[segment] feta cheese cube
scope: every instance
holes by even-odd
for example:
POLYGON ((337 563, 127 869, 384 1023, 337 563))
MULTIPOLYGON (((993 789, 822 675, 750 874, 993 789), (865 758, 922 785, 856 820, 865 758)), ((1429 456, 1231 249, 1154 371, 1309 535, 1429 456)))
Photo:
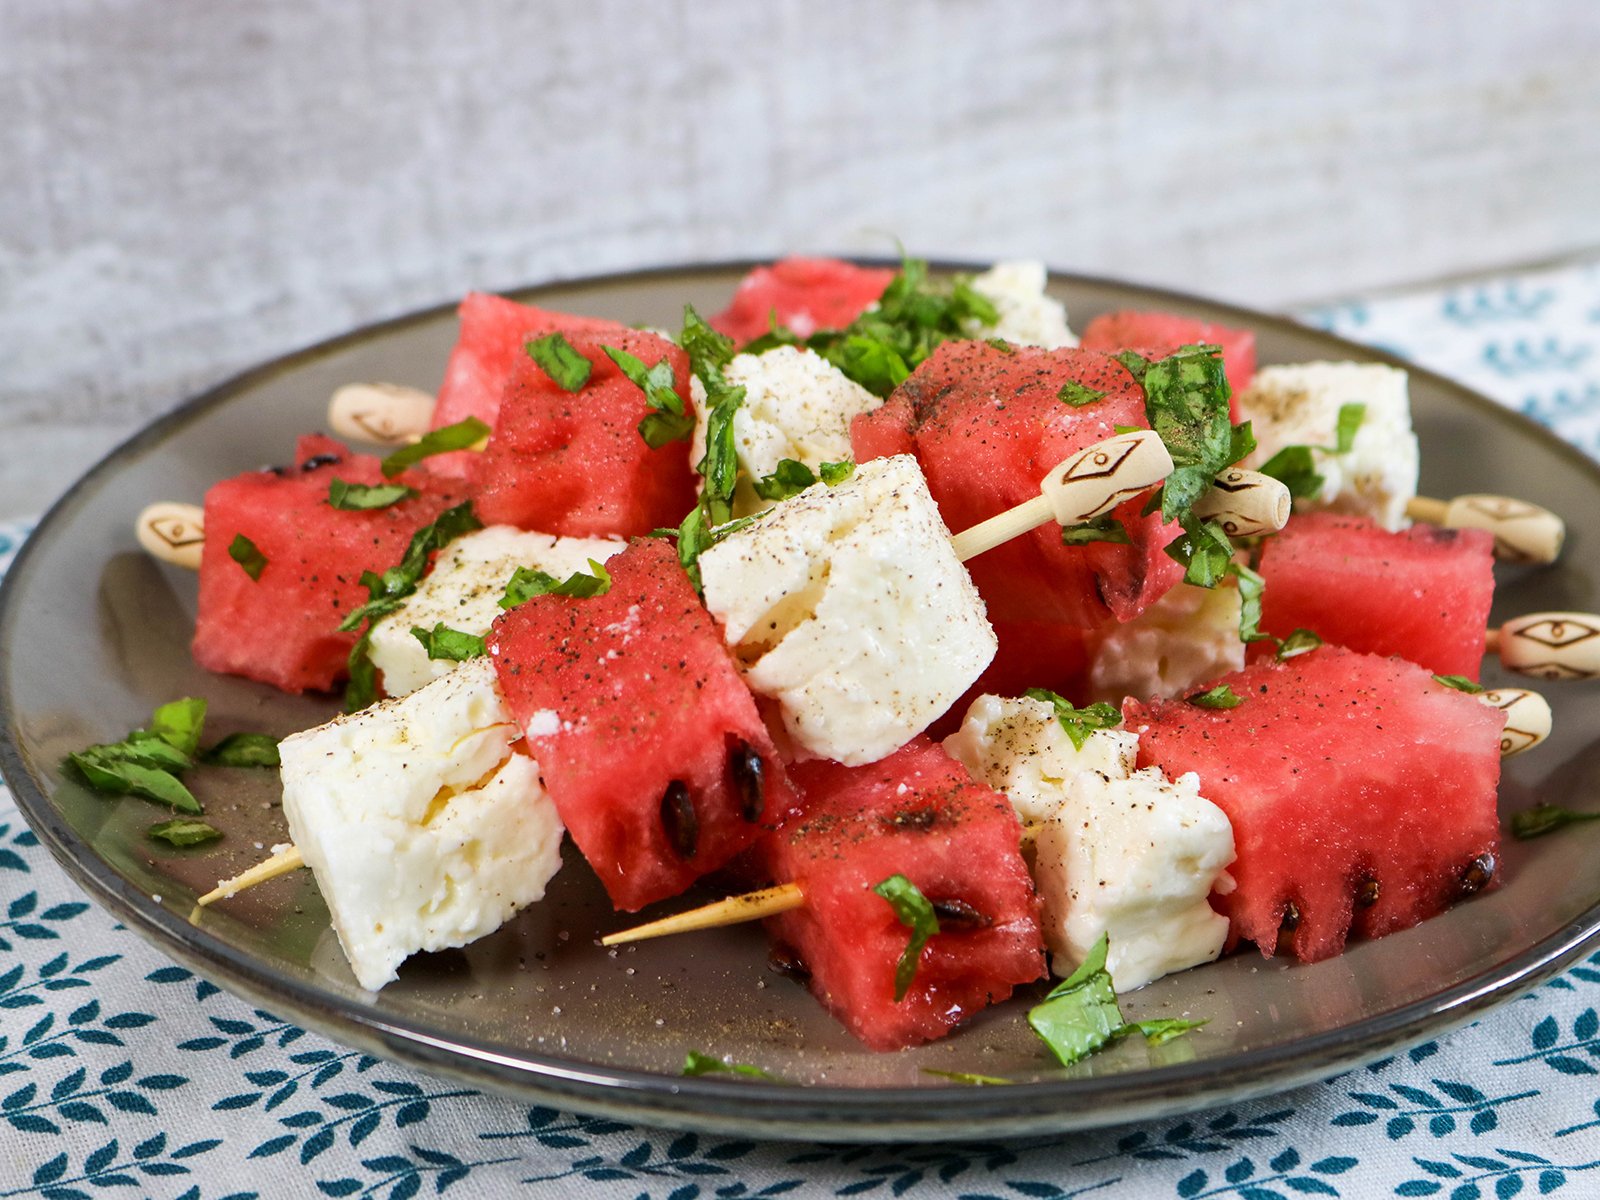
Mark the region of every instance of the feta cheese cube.
POLYGON ((1063 789, 1079 774, 1096 772, 1119 779, 1133 772, 1137 751, 1137 735, 1125 730, 1093 730, 1079 749, 1062 729, 1050 704, 1030 698, 1004 698, 988 694, 978 697, 969 708, 960 728, 942 742, 946 752, 965 765, 974 778, 1007 795, 1025 824, 1035 824, 1048 818, 1063 803, 1063 789))
POLYGON ((588 559, 603 561, 626 546, 622 539, 560 537, 503 526, 491 526, 453 540, 443 549, 431 571, 395 611, 373 624, 369 656, 382 673, 384 690, 390 697, 405 695, 450 672, 458 665, 452 660, 430 660, 422 643, 410 632, 414 626, 430 630, 439 623, 457 631, 483 636, 503 610, 498 606, 508 582, 519 566, 542 570, 563 579, 576 571, 588 571, 588 559))
POLYGON ((1343 404, 1364 403, 1364 416, 1349 453, 1316 452, 1316 468, 1326 481, 1318 497, 1296 503, 1367 516, 1390 531, 1406 527, 1405 505, 1417 492, 1419 452, 1410 417, 1406 372, 1383 364, 1339 362, 1315 362, 1295 365, 1263 367, 1238 399, 1243 419, 1250 420, 1258 445, 1244 465, 1258 467, 1287 445, 1335 446, 1337 416, 1343 404))
POLYGON ((1231 825, 1223 812, 1198 794, 1198 778, 1191 773, 1170 784, 1154 767, 1136 771, 1137 735, 1127 730, 1092 730, 1081 749, 1075 748, 1048 705, 1040 701, 983 696, 974 702, 961 729, 943 744, 978 780, 1006 793, 1026 825, 1034 830, 1034 876, 1042 907, 1042 928, 1058 975, 1069 975, 1104 933, 1109 939, 1108 967, 1119 991, 1133 989, 1165 974, 1217 958, 1227 933, 1227 921, 1211 909, 1207 898, 1212 890, 1231 891, 1232 881, 1224 869, 1235 858, 1231 825))
POLYGON ((493 931, 519 909, 540 899, 561 862, 562 824, 540 781, 537 764, 514 744, 522 735, 500 698, 493 665, 486 657, 465 662, 450 674, 412 693, 286 738, 280 745, 284 810, 292 837, 318 881, 341 945, 361 986, 374 991, 395 978, 399 964, 413 952, 461 946, 493 931))
POLYGON ((1045 291, 1047 273, 1042 263, 1027 261, 1000 262, 972 279, 971 287, 996 307, 1000 320, 991 328, 972 321, 969 331, 975 337, 997 337, 1013 343, 1051 349, 1076 346, 1079 342, 1068 326, 1064 305, 1045 291))
MULTIPOLYGON (((756 495, 750 482, 773 473, 782 459, 793 459, 815 470, 823 463, 851 460, 850 423, 856 415, 876 409, 883 401, 856 383, 812 350, 782 345, 760 355, 742 354, 735 356, 724 373, 729 385, 745 387, 745 397, 733 417, 734 441, 739 464, 749 478, 741 478, 734 505, 735 515, 746 515, 771 505, 756 495)), ((698 463, 705 451, 707 412, 703 387, 696 378, 691 385, 697 421, 690 461, 698 463)))
POLYGON ((790 738, 805 752, 855 766, 876 761, 902 746, 957 699, 991 661, 997 645, 981 599, 950 544, 949 536, 915 460, 908 455, 863 462, 849 479, 833 488, 817 483, 708 550, 699 559, 707 608, 715 615, 753 690, 776 701, 790 738))
POLYGON ((1237 588, 1225 585, 1210 589, 1179 583, 1132 621, 1108 626, 1090 638, 1090 688, 1095 699, 1119 703, 1128 695, 1141 699, 1175 696, 1245 665, 1245 646, 1239 637, 1240 601, 1237 588))
POLYGON ((1235 858, 1231 824, 1221 810, 1200 796, 1198 776, 1191 772, 1170 783, 1152 766, 1120 779, 1096 773, 1080 774, 1067 790, 1063 805, 1039 828, 1035 837, 1035 883, 1041 898, 1043 930, 1055 973, 1069 975, 1103 934, 1109 936, 1108 968, 1118 991, 1130 991, 1166 974, 1217 959, 1226 937, 1229 922, 1211 908, 1207 898, 1213 889, 1232 890, 1225 868, 1235 858))

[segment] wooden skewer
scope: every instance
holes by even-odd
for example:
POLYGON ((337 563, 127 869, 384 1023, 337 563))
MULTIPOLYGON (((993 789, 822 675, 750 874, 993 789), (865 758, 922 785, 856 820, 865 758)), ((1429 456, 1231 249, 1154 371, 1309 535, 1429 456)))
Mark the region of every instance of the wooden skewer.
POLYGON ((1454 528, 1475 528, 1487 530, 1494 536, 1494 553, 1496 558, 1509 562, 1546 564, 1557 561, 1564 541, 1565 529, 1562 519, 1545 508, 1515 498, 1492 494, 1466 494, 1447 501, 1418 496, 1407 502, 1406 515, 1413 520, 1454 528))
POLYGON ((701 929, 723 927, 773 916, 805 906, 805 895, 800 883, 787 883, 724 899, 687 912, 664 918, 627 930, 601 937, 601 945, 611 946, 701 929))
POLYGON ((173 565, 192 570, 199 570, 204 541, 204 509, 191 504, 164 501, 151 504, 141 511, 135 522, 136 537, 142 547, 155 558, 173 565))
POLYGON ((204 908, 218 899, 230 898, 239 892, 305 866, 304 859, 298 847, 291 845, 229 880, 222 881, 212 890, 198 899, 197 904, 204 908))
POLYGON ((1230 537, 1246 537, 1276 533, 1284 527, 1292 513, 1292 498, 1288 487, 1279 480, 1261 473, 1234 467, 1226 470, 1216 477, 1212 489, 1193 504, 1195 515, 1216 520, 1230 537))
POLYGON ((1600 677, 1600 615, 1577 612, 1538 612, 1507 620, 1497 629, 1489 629, 1486 639, 1486 652, 1498 655, 1502 666, 1519 673, 1547 680, 1576 680, 1600 677))
POLYGON ((435 397, 419 389, 402 385, 378 382, 345 385, 333 392, 328 411, 328 423, 338 436, 379 445, 398 446, 416 442, 428 431, 435 405, 435 397))
POLYGON ((952 536, 952 544, 962 562, 1053 520, 1064 526, 1078 526, 1105 515, 1118 504, 1160 483, 1175 467, 1168 451, 1154 430, 1138 430, 1112 437, 1071 455, 1051 471, 1041 483, 1040 495, 952 536))

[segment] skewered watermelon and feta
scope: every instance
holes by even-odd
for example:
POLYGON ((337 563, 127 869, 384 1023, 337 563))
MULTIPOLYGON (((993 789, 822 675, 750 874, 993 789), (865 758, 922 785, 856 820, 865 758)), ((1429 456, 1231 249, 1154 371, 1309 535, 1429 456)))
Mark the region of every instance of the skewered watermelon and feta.
POLYGON ((1261 628, 1281 638, 1298 628, 1310 629, 1326 641, 1368 654, 1399 655, 1436 673, 1478 680, 1485 651, 1485 635, 1494 592, 1493 537, 1488 531, 1418 525, 1394 534, 1361 517, 1314 512, 1296 515, 1281 533, 1263 542, 1259 570, 1266 583, 1262 604, 1261 628))
MULTIPOLYGON (((1121 363, 1099 353, 1070 349, 1003 348, 986 342, 944 342, 879 409, 855 419, 851 431, 858 461, 899 453, 914 453, 948 527, 963 530, 1036 496, 1045 474, 1073 452, 1113 436, 1119 428, 1148 428, 1143 390, 1121 363)), ((1143 496, 1113 510, 1129 542, 1096 541, 1065 546, 1060 528, 1047 525, 974 559, 969 569, 993 619, 1010 622, 1049 621, 1089 630, 1111 619, 1130 620, 1178 581, 1184 570, 1163 551, 1179 529, 1163 524, 1159 514, 1142 515, 1143 496)))
POLYGON ((382 572, 399 561, 413 535, 459 500, 426 470, 407 471, 391 482, 383 477, 377 457, 354 454, 338 442, 317 435, 300 438, 295 467, 250 472, 213 484, 205 498, 206 539, 200 565, 198 614, 192 648, 195 661, 205 669, 254 679, 291 692, 329 689, 344 677, 356 634, 337 631, 344 615, 368 599, 363 572, 382 572), (357 487, 394 486, 402 498, 377 508, 339 509, 331 501, 336 482, 357 487))
POLYGON ((669 543, 642 539, 609 561, 610 588, 592 596, 538 595, 503 614, 487 642, 508 707, 522 728, 562 819, 619 910, 631 911, 676 894, 746 849, 790 811, 795 801, 787 777, 748 689, 669 543))
POLYGON ((767 923, 775 941, 808 971, 811 991, 853 1034, 874 1050, 891 1050, 932 1040, 1045 973, 1036 902, 1020 850, 1021 826, 1005 797, 975 782, 935 744, 918 737, 889 758, 856 769, 820 760, 792 768, 804 796, 803 815, 783 826, 762 845, 774 879, 802 884, 806 904, 767 923), (914 973, 900 974, 914 934, 888 899, 873 890, 894 876, 902 876, 930 904, 939 928, 911 958, 914 973))
POLYGON ((709 319, 712 327, 742 345, 763 336, 776 324, 803 339, 820 330, 844 328, 878 299, 896 275, 891 268, 863 267, 837 259, 794 256, 752 270, 740 282, 728 307, 709 319))
MULTIPOLYGON (((432 417, 431 429, 438 429, 474 417, 491 427, 495 426, 505 385, 528 340, 551 333, 617 335, 628 328, 613 320, 562 313, 516 302, 494 294, 471 292, 462 301, 458 311, 460 326, 457 340, 450 354, 432 417)), ((476 455, 467 451, 455 451, 434 457, 431 468, 440 474, 471 476, 479 463, 476 455)))
POLYGON ((1138 764, 1159 767, 1171 779, 1194 771, 1203 794, 1229 815, 1238 858, 1229 869, 1238 886, 1214 901, 1230 922, 1230 943, 1253 941, 1264 954, 1287 953, 1307 963, 1338 955, 1350 933, 1373 937, 1404 929, 1497 882, 1499 833, 1496 803, 1504 712, 1435 680, 1428 671, 1410 663, 1324 646, 1284 662, 1262 661, 1216 681, 1239 700, 1235 707, 1202 707, 1181 699, 1124 705, 1126 727, 1139 736, 1138 764))
POLYGON ((922 731, 969 687, 993 656, 996 644, 980 599, 960 560, 913 458, 897 456, 861 464, 842 484, 815 484, 704 552, 699 559, 707 606, 718 621, 751 689, 777 703, 787 734, 804 754, 858 766, 885 757, 922 731))
POLYGON ((633 356, 649 369, 664 361, 672 371, 671 391, 684 407, 685 421, 691 414, 688 355, 666 339, 639 330, 571 334, 567 346, 590 368, 578 378, 558 380, 528 354, 517 357, 505 387, 497 421, 474 478, 476 511, 486 524, 505 524, 566 537, 637 536, 663 526, 675 526, 696 501, 687 441, 673 438, 653 447, 643 437, 638 426, 655 412, 643 391, 605 350, 609 348, 633 356))

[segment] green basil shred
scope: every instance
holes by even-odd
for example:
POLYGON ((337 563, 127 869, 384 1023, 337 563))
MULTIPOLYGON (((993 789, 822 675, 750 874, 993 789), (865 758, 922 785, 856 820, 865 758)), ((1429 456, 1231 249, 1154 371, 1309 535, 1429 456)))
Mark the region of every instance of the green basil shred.
POLYGON ((924 948, 928 940, 939 932, 939 923, 932 905, 918 888, 903 874, 896 873, 877 884, 872 890, 888 902, 899 920, 911 930, 908 944, 897 964, 895 980, 895 1002, 902 1002, 913 981, 924 948))

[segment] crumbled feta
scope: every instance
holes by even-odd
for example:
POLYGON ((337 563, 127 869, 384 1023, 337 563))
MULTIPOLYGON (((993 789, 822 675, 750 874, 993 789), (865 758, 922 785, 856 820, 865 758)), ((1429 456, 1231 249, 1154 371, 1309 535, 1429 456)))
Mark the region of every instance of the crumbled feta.
POLYGON ((396 977, 399 964, 413 952, 461 946, 490 933, 521 908, 542 898, 547 882, 559 869, 563 825, 541 783, 536 763, 513 743, 522 735, 500 698, 492 662, 483 657, 463 663, 449 675, 405 696, 291 736, 280 743, 283 806, 291 834, 328 903, 334 929, 360 985, 374 991, 396 977))
POLYGON ((1143 700, 1155 697, 1173 697, 1245 665, 1245 647, 1239 636, 1240 602, 1238 590, 1230 585, 1208 589, 1179 583, 1132 621, 1110 625, 1090 638, 1090 688, 1095 699, 1119 703, 1128 695, 1143 700))
POLYGON ((1410 418, 1406 372, 1386 365, 1344 362, 1316 362, 1262 368, 1238 399, 1242 419, 1250 421, 1258 446, 1245 465, 1258 466, 1289 445, 1334 447, 1340 406, 1357 402, 1367 406, 1348 454, 1315 453, 1316 469, 1326 480, 1318 497, 1296 503, 1367 516, 1388 530, 1406 527, 1405 505, 1417 492, 1419 453, 1410 418))
POLYGON ((1000 320, 991 328, 972 321, 969 331, 973 336, 996 337, 1018 344, 1052 349, 1078 345, 1078 340, 1069 328, 1064 305, 1045 291, 1047 273, 1042 263, 1027 261, 1000 262, 971 280, 971 287, 996 307, 1000 320))
POLYGON ((1197 777, 1190 773, 1171 785, 1155 768, 1134 771, 1138 736, 1128 730, 1095 730, 1078 750, 1055 718, 1052 707, 1040 701, 982 696, 973 704, 961 729, 943 745, 979 781, 1006 793, 1026 825, 1034 829, 1034 876, 1042 907, 1042 925, 1057 974, 1068 975, 1104 933, 1109 935, 1108 965, 1118 990, 1130 990, 1168 973, 1217 958, 1228 924, 1206 900, 1212 890, 1231 891, 1232 881, 1224 869, 1235 857, 1231 827, 1225 813, 1199 795, 1197 777))
POLYGON ((992 660, 997 644, 978 593, 950 544, 949 536, 914 458, 898 455, 861 464, 850 479, 832 488, 818 483, 701 554, 699 561, 707 607, 717 619, 753 691, 776 700, 791 739, 808 753, 855 766, 875 761, 899 748, 954 702, 992 660))
MULTIPOLYGON (((760 355, 742 354, 735 356, 724 373, 728 384, 745 388, 745 397, 733 416, 734 441, 739 464, 747 478, 741 478, 734 508, 739 516, 770 506, 756 495, 750 482, 773 473, 782 459, 793 459, 815 470, 823 463, 851 460, 850 423, 856 415, 876 409, 883 401, 856 383, 812 350, 782 345, 760 355)), ((692 390, 697 419, 690 461, 698 462, 705 451, 707 412, 703 388, 692 390)))
POLYGON ((626 545, 621 539, 565 538, 503 526, 491 526, 453 540, 439 555, 435 566, 395 611, 374 623, 370 644, 370 658, 382 673, 384 689, 389 696, 402 696, 451 671, 457 664, 450 660, 430 660, 422 643, 410 632, 414 626, 430 630, 438 623, 467 634, 484 635, 503 610, 498 606, 509 580, 519 566, 542 570, 559 578, 588 569, 588 559, 603 561, 626 545))
POLYGON ((960 728, 942 742, 947 753, 965 765, 974 778, 1007 795, 1024 823, 1036 823, 1049 817, 1063 802, 1063 790, 1073 776, 1087 772, 1098 772, 1120 778, 1132 772, 1137 752, 1137 735, 1123 730, 1091 730, 1080 750, 1062 730, 1051 705, 1039 700, 982 695, 971 704, 960 728))
POLYGON ((1170 783, 1153 766, 1119 779, 1093 772, 1074 778, 1058 811, 1039 827, 1035 837, 1035 882, 1042 902, 1044 937, 1053 954, 1053 970, 1064 976, 1077 966, 1103 934, 1109 937, 1108 967, 1118 992, 1131 990, 1169 973, 1216 959, 1227 935, 1228 921, 1212 909, 1207 898, 1213 890, 1230 891, 1233 884, 1225 869, 1235 856, 1231 825, 1223 812, 1200 795, 1198 777, 1191 772, 1170 783))

